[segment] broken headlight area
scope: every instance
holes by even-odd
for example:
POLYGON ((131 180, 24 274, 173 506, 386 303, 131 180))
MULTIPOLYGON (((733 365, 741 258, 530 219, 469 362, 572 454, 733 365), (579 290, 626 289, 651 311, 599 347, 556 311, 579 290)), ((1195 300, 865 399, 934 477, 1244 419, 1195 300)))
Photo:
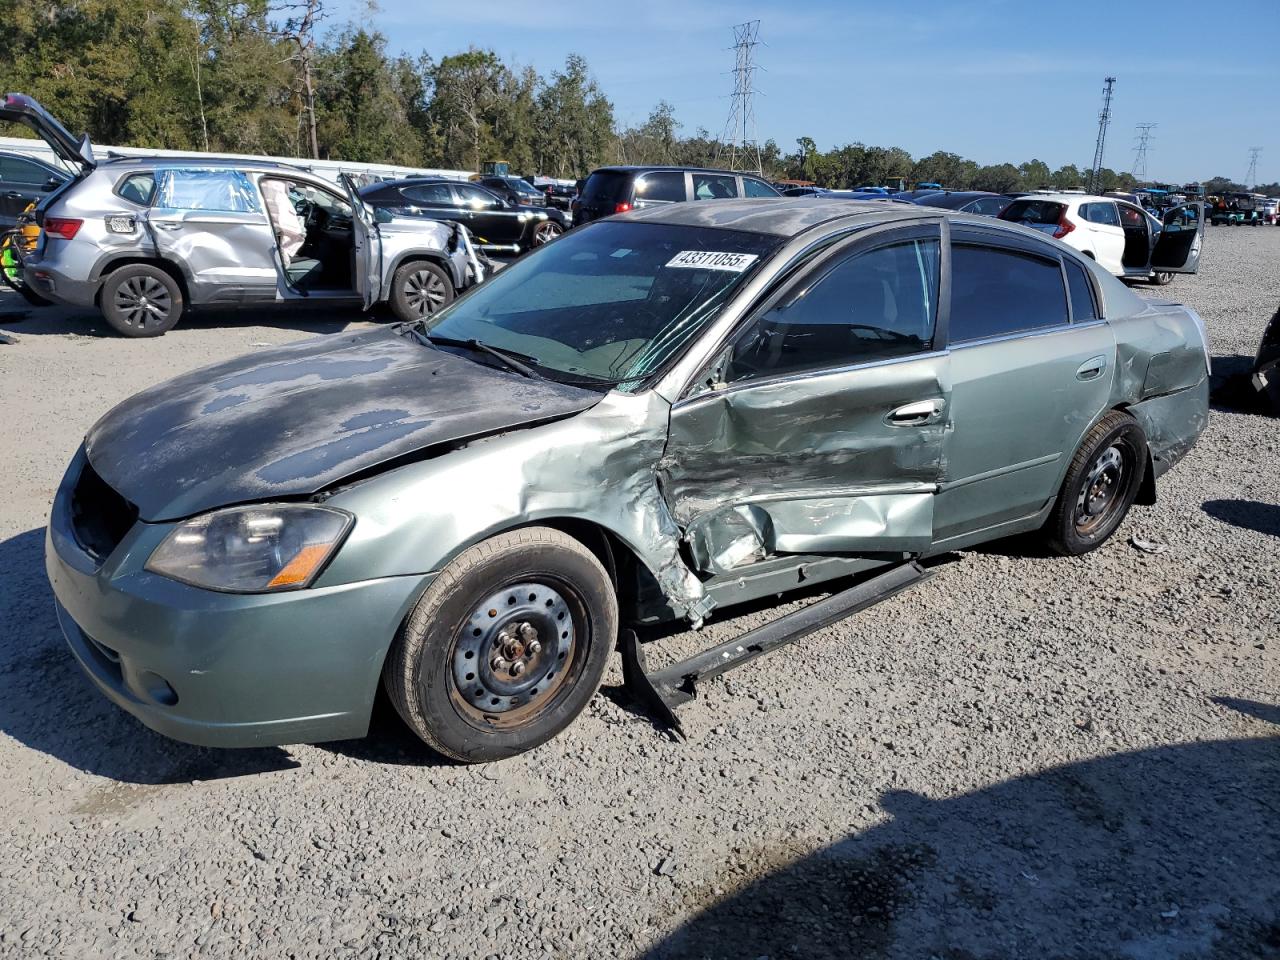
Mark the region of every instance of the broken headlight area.
POLYGON ((310 585, 340 545, 355 520, 349 513, 331 508, 305 504, 281 504, 229 508, 208 513, 180 523, 160 544, 145 565, 150 572, 202 588, 231 593, 260 593, 302 589, 310 585))

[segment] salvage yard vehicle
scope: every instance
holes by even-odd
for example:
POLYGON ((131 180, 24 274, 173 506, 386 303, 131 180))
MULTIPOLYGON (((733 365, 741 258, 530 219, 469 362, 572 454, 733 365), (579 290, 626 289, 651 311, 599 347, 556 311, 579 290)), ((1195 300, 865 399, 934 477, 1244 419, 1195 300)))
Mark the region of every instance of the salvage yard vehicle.
POLYGON ((779 197, 779 191, 761 177, 725 170, 669 166, 614 166, 599 168, 590 174, 580 192, 578 203, 573 212, 573 224, 578 225, 615 214, 673 203, 689 201, 779 197))
POLYGON ((536 207, 506 199, 477 184, 436 177, 415 177, 372 185, 360 191, 361 198, 374 209, 400 216, 415 216, 457 222, 465 225, 480 248, 489 252, 523 252, 559 237, 568 228, 568 218, 563 211, 540 204, 536 207))
POLYGON ((1147 280, 1158 285, 1168 284, 1176 273, 1196 273, 1205 224, 1205 205, 1199 201, 1169 207, 1159 220, 1140 206, 1111 198, 1070 193, 1036 193, 1015 199, 999 214, 999 218, 1044 232, 1082 252, 1117 277, 1133 280, 1147 280))
POLYGON ((857 574, 891 578, 855 588, 881 597, 910 583, 919 558, 1035 530, 1061 555, 1083 555, 1111 538, 1133 503, 1154 503, 1159 478, 1190 450, 1208 420, 1208 358, 1204 325, 1188 307, 1139 298, 1090 259, 1042 234, 988 218, 911 205, 804 199, 672 204, 590 224, 516 261, 433 317, 359 335, 313 339, 211 366, 136 394, 92 427, 58 487, 47 532, 46 563, 60 622, 76 658, 104 695, 161 733, 198 744, 236 746, 362 737, 380 683, 411 730, 441 753, 464 762, 505 758, 550 740, 588 704, 624 625, 706 617, 729 606, 857 574))
POLYGON ((56 302, 100 310, 112 328, 129 337, 158 337, 174 327, 188 307, 231 308, 289 302, 374 305, 385 300, 402 320, 426 316, 452 301, 456 293, 484 277, 465 230, 455 225, 414 218, 375 217, 347 180, 343 196, 324 180, 286 164, 238 159, 114 158, 98 162, 87 137, 77 141, 31 98, 10 93, 0 109, 0 119, 23 123, 40 135, 63 161, 79 170, 76 176, 43 197, 34 212, 41 231, 34 250, 23 259, 24 279, 33 292, 56 302))
POLYGON ((1013 202, 1013 198, 1000 194, 983 191, 945 191, 937 193, 923 194, 909 199, 914 203, 927 206, 995 217, 1013 202))
POLYGON ((46 194, 55 190, 69 179, 68 174, 40 160, 8 151, 0 151, 0 229, 11 228, 17 225, 19 218, 33 202, 37 202, 46 194))

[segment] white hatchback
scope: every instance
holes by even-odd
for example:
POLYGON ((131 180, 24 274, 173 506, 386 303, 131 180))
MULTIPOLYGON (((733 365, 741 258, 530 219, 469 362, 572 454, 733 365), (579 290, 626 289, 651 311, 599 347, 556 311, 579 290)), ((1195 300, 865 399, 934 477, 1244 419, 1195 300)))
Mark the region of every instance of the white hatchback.
POLYGON ((1167 210, 1161 221, 1141 207, 1123 200, 1082 194, 1057 193, 1028 195, 1015 200, 1000 214, 1000 218, 1049 234, 1089 256, 1114 275, 1124 279, 1144 279, 1159 284, 1171 282, 1174 273, 1196 273, 1203 235, 1204 211, 1202 203, 1187 203, 1167 210))

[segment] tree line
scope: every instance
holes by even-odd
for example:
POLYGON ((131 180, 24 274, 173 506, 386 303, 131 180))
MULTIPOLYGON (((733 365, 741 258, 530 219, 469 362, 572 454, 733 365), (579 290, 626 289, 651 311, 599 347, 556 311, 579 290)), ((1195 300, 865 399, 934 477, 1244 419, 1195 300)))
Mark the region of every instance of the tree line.
MULTIPOLYGON (((547 76, 478 47, 443 56, 392 54, 383 34, 365 27, 334 22, 322 0, 0 0, 0 61, 9 90, 30 93, 75 132, 86 131, 97 142, 143 147, 289 156, 476 170, 487 160, 506 160, 515 172, 577 178, 606 163, 713 165, 725 163, 725 146, 704 128, 684 136, 672 105, 660 101, 643 123, 622 128, 584 58, 573 54, 547 76)), ((762 170, 768 177, 808 180, 824 186, 852 187, 901 176, 916 182, 938 182, 954 189, 1010 190, 1081 186, 1088 172, 1070 164, 1054 170, 1041 161, 982 165, 943 150, 917 159, 901 148, 849 143, 823 152, 806 136, 788 153, 771 139, 761 145, 762 170)), ((1131 175, 1107 169, 1100 176, 1105 190, 1133 186, 1131 175)))

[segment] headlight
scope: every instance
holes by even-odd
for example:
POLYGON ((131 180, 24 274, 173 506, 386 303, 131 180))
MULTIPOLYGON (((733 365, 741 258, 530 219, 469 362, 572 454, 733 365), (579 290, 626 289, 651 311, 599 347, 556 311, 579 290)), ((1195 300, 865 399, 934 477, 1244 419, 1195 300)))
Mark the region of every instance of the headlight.
POLYGON ((342 542, 354 519, 344 511, 308 504, 281 504, 228 508, 182 522, 158 546, 145 565, 148 571, 203 588, 225 592, 256 593, 303 589, 310 584, 342 542))

